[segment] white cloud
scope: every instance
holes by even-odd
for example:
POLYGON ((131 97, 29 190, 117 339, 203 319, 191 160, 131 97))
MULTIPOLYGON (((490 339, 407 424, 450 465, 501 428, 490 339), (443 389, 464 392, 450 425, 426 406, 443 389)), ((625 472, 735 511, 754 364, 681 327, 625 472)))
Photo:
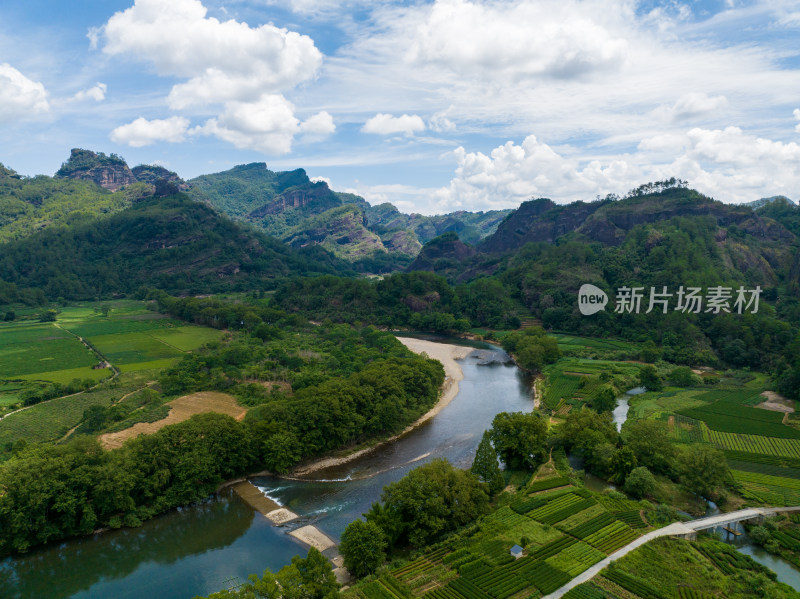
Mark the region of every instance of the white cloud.
POLYGON ((305 121, 300 124, 299 129, 300 132, 316 136, 326 136, 332 134, 336 128, 331 115, 325 110, 310 117, 305 121))
MULTIPOLYGON (((795 109, 793 112, 794 117, 799 121, 800 121, 800 109, 795 109)), ((796 124, 795 131, 799 133, 800 133, 800 124, 799 122, 797 126, 796 124)))
POLYGON ((704 93, 692 92, 683 95, 671 106, 662 108, 662 113, 669 121, 682 121, 716 113, 727 106, 728 102, 724 95, 720 95, 711 97, 704 93))
POLYGON ((91 99, 97 102, 103 101, 105 99, 105 95, 107 91, 107 85, 104 83, 97 82, 94 86, 88 89, 77 92, 73 97, 74 100, 81 101, 88 99, 91 99))
POLYGON ((15 68, 7 63, 1 63, 0 68, 0 122, 4 122, 28 117, 46 113, 50 110, 47 91, 42 83, 34 81, 28 78, 15 68))
POLYGON ((108 54, 132 56, 151 62, 159 75, 188 79, 174 86, 167 100, 173 109, 182 109, 190 106, 233 101, 255 101, 263 95, 291 88, 314 76, 321 63, 322 56, 311 38, 268 24, 252 27, 245 23, 230 20, 222 22, 207 15, 207 10, 199 0, 136 0, 134 6, 113 15, 103 27, 90 33, 90 39, 104 41, 103 51, 108 54))
POLYGON ((528 135, 520 146, 511 141, 494 149, 488 156, 480 152, 466 152, 462 146, 453 151, 457 162, 455 174, 448 187, 438 190, 436 194, 440 209, 445 212, 454 209, 489 209, 513 207, 532 197, 546 196, 558 201, 581 199, 590 200, 596 195, 617 191, 620 186, 626 187, 640 176, 624 159, 613 160, 604 166, 598 161, 592 161, 581 169, 577 160, 563 157, 546 144, 542 143, 533 135, 528 135))
POLYGON ((378 113, 367 121, 361 129, 362 132, 383 135, 390 135, 400 133, 410 136, 416 132, 425 130, 425 124, 420 116, 404 114, 398 118, 390 114, 378 113))
POLYGON ((266 154, 277 155, 289 153, 296 133, 305 133, 320 135, 332 133, 335 127, 329 113, 323 112, 314 115, 302 123, 294 115, 294 106, 281 95, 264 95, 255 102, 227 102, 222 114, 215 118, 210 119, 201 127, 193 129, 192 133, 211 135, 228 142, 239 148, 255 150, 266 154))
POLYGON ((477 71, 492 78, 548 77, 559 78, 579 77, 594 72, 616 71, 625 61, 628 50, 627 42, 610 31, 597 19, 591 17, 591 5, 585 6, 583 11, 573 11, 572 3, 552 2, 472 2, 465 0, 437 0, 416 30, 408 56, 412 62, 440 65, 472 78, 477 71))
POLYGON ((480 152, 466 152, 462 146, 453 152, 458 166, 449 186, 438 190, 435 195, 438 210, 507 208, 533 197, 546 196, 558 202, 593 199, 596 195, 621 194, 644 182, 676 177, 688 180, 691 187, 724 202, 741 202, 778 194, 796 197, 800 194, 800 145, 767 139, 749 134, 736 127, 721 129, 694 128, 680 135, 661 135, 642 140, 635 154, 621 154, 587 162, 560 154, 531 134, 519 146, 511 141, 494 149, 488 156, 480 152))
POLYGON ((183 117, 174 116, 166 119, 147 120, 141 117, 136 119, 130 123, 115 128, 110 134, 110 139, 116 143, 124 144, 134 147, 143 147, 161 141, 174 143, 184 141, 189 125, 189 120, 183 117))

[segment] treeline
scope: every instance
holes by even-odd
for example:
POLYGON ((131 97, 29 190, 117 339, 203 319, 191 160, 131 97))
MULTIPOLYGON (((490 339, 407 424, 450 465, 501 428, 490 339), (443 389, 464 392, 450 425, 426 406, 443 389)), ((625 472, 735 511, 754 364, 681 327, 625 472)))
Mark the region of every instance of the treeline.
POLYGON ((545 331, 540 327, 530 327, 520 331, 514 331, 503 337, 502 342, 503 349, 513 356, 518 365, 527 371, 539 372, 545 365, 555 363, 562 355, 555 338, 546 335, 545 331))
POLYGON ((498 328, 518 328, 520 321, 506 291, 497 280, 480 279, 466 285, 453 287, 443 277, 427 272, 396 273, 376 281, 361 279, 351 279, 328 276, 290 280, 279 287, 274 296, 276 305, 287 311, 296 311, 315 319, 329 318, 335 322, 369 322, 384 326, 402 326, 439 332, 462 331, 474 326, 498 328))
POLYGON ((582 458, 586 470, 618 484, 628 493, 638 498, 652 495, 656 490, 655 475, 662 475, 681 485, 692 494, 719 502, 725 498, 729 489, 735 489, 736 484, 722 452, 706 444, 692 444, 681 447, 671 442, 665 423, 653 420, 638 420, 627 428, 624 437, 620 436, 609 412, 600 414, 587 408, 570 412, 552 440, 553 446, 560 447, 582 458))

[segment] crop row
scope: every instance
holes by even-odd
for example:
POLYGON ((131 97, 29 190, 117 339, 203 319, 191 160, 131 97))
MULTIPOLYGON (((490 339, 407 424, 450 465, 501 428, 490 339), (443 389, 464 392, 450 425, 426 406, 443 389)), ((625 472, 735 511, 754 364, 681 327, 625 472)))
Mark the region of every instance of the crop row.
POLYGON ((564 594, 564 599, 604 599, 608 596, 605 592, 589 583, 585 583, 571 589, 565 596, 564 594))
POLYGON ((401 599, 395 595, 379 581, 375 580, 364 585, 361 589, 362 593, 369 599, 401 599))
POLYGON ((678 595, 679 599, 716 599, 719 596, 708 593, 698 591, 689 587, 678 587, 678 595))
POLYGON ((604 572, 603 576, 627 590, 644 599, 667 599, 661 593, 643 580, 628 574, 618 569, 609 569, 604 572))
POLYGON ((687 442, 691 443, 704 441, 704 423, 699 420, 678 414, 673 414, 668 412, 664 412, 659 415, 658 419, 667 422, 667 426, 670 437, 680 442, 687 442))
POLYGON ((580 385, 581 377, 578 376, 558 374, 548 387, 544 397, 544 402, 548 407, 552 409, 556 407, 562 399, 567 399, 571 398, 580 385))
POLYGON ((535 563, 527 574, 529 578, 538 589, 544 594, 551 593, 571 580, 572 576, 556 568, 545 562, 539 562, 535 563))
POLYGON ((378 580, 390 593, 399 599, 409 599, 412 595, 411 591, 404 585, 395 578, 389 575, 383 575, 378 580))
POLYGON ((709 440, 719 448, 725 450, 730 450, 800 459, 800 440, 777 438, 748 434, 727 433, 711 430, 709 434, 709 440))
POLYGON ((750 557, 740 553, 729 546, 719 541, 710 541, 702 544, 692 544, 697 550, 710 560, 726 575, 733 575, 737 569, 757 569, 758 565, 750 557))
POLYGON ((496 565, 501 565, 514 559, 509 553, 510 543, 504 541, 499 539, 493 539, 495 540, 485 541, 473 548, 474 553, 482 555, 496 565))
POLYGON ((483 524, 491 526, 495 532, 501 532, 508 529, 528 522, 527 518, 517 513, 508 506, 504 506, 484 518, 483 524))
POLYGON ((488 599, 488 594, 468 580, 464 578, 457 578, 449 583, 447 586, 451 588, 458 593, 465 599, 488 599))
POLYGON ((435 567, 433 563, 424 558, 417 558, 417 559, 391 572, 393 575, 399 579, 404 580, 410 579, 419 574, 435 567))
POLYGON ((751 390, 736 390, 714 389, 695 396, 698 399, 708 402, 720 402, 726 404, 750 405, 754 403, 759 403, 759 392, 751 390))
POLYGON ((575 538, 565 535, 554 540, 537 549, 531 556, 535 559, 546 559, 556 554, 578 542, 575 538))
POLYGON ((787 469, 794 469, 800 471, 800 458, 793 458, 762 454, 731 450, 725 450, 724 454, 727 460, 732 461, 744 462, 769 466, 779 467, 787 469))
POLYGON ((520 515, 525 514, 533 510, 546 504, 548 500, 538 497, 528 498, 514 501, 510 506, 513 511, 520 515))
POLYGON ((775 538, 779 543, 788 549, 795 552, 800 551, 800 541, 797 539, 779 530, 771 532, 771 536, 775 538))
POLYGON ((639 536, 631 528, 616 520, 615 522, 587 537, 585 541, 605 553, 609 554, 633 540, 639 536))
POLYGON ((529 513, 529 517, 546 524, 553 524, 563 519, 579 512, 594 504, 592 500, 583 499, 577 495, 570 493, 534 510, 529 513))
POLYGON ((734 475, 737 480, 765 485, 778 486, 796 490, 800 490, 800 480, 798 480, 791 478, 780 477, 750 472, 734 471, 734 475))
POLYGON ((568 477, 555 477, 537 481, 529 485, 527 491, 530 493, 542 491, 567 485, 569 481, 568 477))
POLYGON ((752 434, 761 436, 788 439, 800 439, 800 430, 781 424, 782 415, 778 413, 752 408, 728 405, 714 409, 718 404, 685 410, 682 414, 705 422, 710 429, 718 432, 752 434), (772 416, 772 420, 766 420, 765 415, 772 416))
POLYGON ((573 577, 598 562, 605 558, 605 555, 600 551, 583 542, 578 542, 571 545, 559 553, 547 559, 547 563, 558 569, 567 573, 573 577))
POLYGON ((637 509, 641 509, 640 505, 638 502, 626 499, 618 499, 610 497, 606 495, 600 495, 598 498, 599 503, 605 507, 608 511, 624 511, 637 509))
POLYGON ((607 512, 605 512, 567 532, 580 539, 584 539, 590 535, 611 524, 614 520, 613 516, 607 512))
POLYGON ((615 514, 616 518, 632 528, 643 528, 647 526, 643 520, 642 520, 640 511, 637 509, 635 510, 629 510, 617 512, 615 514))

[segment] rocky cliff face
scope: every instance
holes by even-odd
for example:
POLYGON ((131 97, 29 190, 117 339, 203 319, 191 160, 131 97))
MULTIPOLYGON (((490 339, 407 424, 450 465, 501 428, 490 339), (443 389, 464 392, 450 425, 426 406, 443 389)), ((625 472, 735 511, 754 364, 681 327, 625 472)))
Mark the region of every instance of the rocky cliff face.
POLYGON ((158 165, 139 165, 130 170, 137 181, 149 184, 154 186, 159 181, 163 181, 174 184, 179 191, 185 191, 189 189, 189 185, 176 173, 158 165))
POLYGON ((58 178, 68 178, 91 181, 110 191, 116 191, 122 187, 136 182, 137 180, 133 173, 123 159, 114 154, 106 155, 102 152, 96 153, 88 150, 73 148, 69 158, 54 175, 58 178))
POLYGON ((250 213, 250 218, 261 218, 268 215, 281 213, 291 209, 298 209, 304 214, 318 214, 341 205, 340 201, 324 181, 317 183, 309 183, 301 187, 289 189, 276 196, 268 203, 250 213))
POLYGON ((455 232, 448 232, 426 244, 414 261, 407 269, 408 271, 421 270, 434 270, 441 267, 443 262, 458 263, 464 263, 477 254, 476 248, 462 242, 455 232))
POLYGON ((387 251, 379 236, 367 229, 365 217, 359 207, 352 205, 346 205, 329 210, 306 221, 283 239, 294 247, 302 247, 313 244, 318 244, 331 251, 337 256, 351 260, 355 260, 378 251, 387 251))

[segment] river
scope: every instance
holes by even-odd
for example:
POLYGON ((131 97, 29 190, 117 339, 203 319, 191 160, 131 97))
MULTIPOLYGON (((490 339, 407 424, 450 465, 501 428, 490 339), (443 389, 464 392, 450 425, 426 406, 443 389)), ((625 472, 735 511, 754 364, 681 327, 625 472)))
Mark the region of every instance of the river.
MULTIPOLYGON (((286 533, 288 527, 274 527, 229 490, 202 502, 155 518, 134 529, 122 529, 41 548, 21 557, 0 562, 0 596, 11 599, 47 598, 54 599, 188 599, 198 594, 205 595, 245 580, 250 573, 261 573, 266 567, 275 570, 288 563, 293 555, 306 553, 306 549, 286 533)), ((455 399, 430 421, 400 439, 346 465, 313 474, 314 480, 301 481, 262 477, 252 482, 303 518, 292 527, 311 523, 337 539, 346 525, 379 500, 383 486, 398 479, 415 466, 440 456, 463 468, 469 466, 484 430, 489 428, 495 414, 505 411, 532 411, 531 382, 512 364, 508 364, 506 353, 485 344, 473 344, 484 349, 460 361, 464 376, 455 399)))

